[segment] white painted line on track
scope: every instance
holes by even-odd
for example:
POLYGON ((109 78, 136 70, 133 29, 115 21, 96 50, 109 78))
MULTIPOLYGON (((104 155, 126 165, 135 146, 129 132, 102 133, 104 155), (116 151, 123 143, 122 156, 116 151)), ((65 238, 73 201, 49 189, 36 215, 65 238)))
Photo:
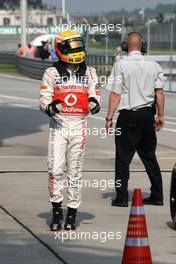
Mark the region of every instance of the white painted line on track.
POLYGON ((157 157, 158 160, 176 160, 176 157, 157 157))
MULTIPOLYGON (((2 99, 17 100, 25 101, 27 102, 38 103, 38 100, 36 99, 27 98, 12 96, 0 95, 1 100, 2 99)), ((105 118, 104 117, 96 116, 89 116, 90 119, 94 119, 98 120, 105 121, 105 118)), ((163 130, 171 132, 176 133, 176 130, 174 129, 167 128, 163 128, 163 130)), ((173 122, 165 121, 166 124, 171 124, 176 125, 176 122, 173 122)), ((176 119, 175 117, 165 116, 166 117, 172 119, 176 120, 174 119, 176 119)), ((15 106, 24 107, 24 105, 19 104, 15 104, 17 105, 15 106)), ((116 122, 116 119, 113 119, 113 122, 116 122)))
MULTIPOLYGON (((88 118, 93 119, 102 120, 100 121, 105 121, 105 117, 95 116, 90 116, 89 114, 88 118)), ((113 119, 114 124, 116 121, 116 119, 113 119)))
POLYGON ((7 74, 0 74, 0 77, 9 79, 18 80, 31 82, 40 83, 40 80, 32 79, 25 77, 16 76, 7 74))
POLYGON ((39 107, 29 106, 31 105, 17 104, 14 103, 9 106, 13 107, 24 108, 32 109, 36 109, 34 110, 39 109, 39 107))
POLYGON ((165 125, 166 124, 176 125, 176 122, 165 121, 165 125))
POLYGON ((168 119, 176 120, 176 117, 166 116, 164 117, 168 119))
POLYGON ((40 158, 45 158, 48 156, 12 156, 8 155, 10 156, 0 156, 0 158, 18 158, 22 159, 33 158, 31 159, 40 158))
POLYGON ((0 93, 0 98, 12 100, 19 100, 29 102, 33 102, 37 103, 39 101, 35 99, 21 97, 11 96, 1 95, 0 93))
MULTIPOLYGON (((46 156, 0 156, 0 158, 4 158, 17 159, 42 159, 40 158, 44 159, 42 158, 46 159, 48 157, 46 156)), ((87 159, 115 159, 115 156, 107 157, 108 156, 104 157, 100 156, 99 157, 95 156, 88 156, 84 158, 87 159)), ((157 159, 162 160, 176 160, 176 156, 168 157, 169 156, 165 157, 164 156, 162 157, 157 157, 157 159)), ((138 157, 134 157, 133 160, 140 160, 140 158, 138 157)))
MULTIPOLYGON (((91 116, 89 116, 89 118, 94 119, 100 120, 103 121, 101 120, 105 121, 105 118, 101 117, 91 116)), ((173 132, 176 132, 176 130, 168 128, 163 128, 162 130, 173 132)), ((171 124, 176 125, 176 122, 169 122, 165 121, 166 124, 171 124)), ((116 119, 113 119, 113 122, 116 122, 116 119)))
MULTIPOLYGON (((165 115, 164 117, 167 119, 169 119, 176 120, 176 117, 169 116, 165 115)), ((107 113, 107 109, 105 108, 101 108, 101 112, 99 113, 105 114, 103 113, 107 113)))
POLYGON ((88 118, 93 119, 101 120, 105 121, 105 118, 97 116, 98 117, 94 116, 88 116, 88 118))
POLYGON ((163 128, 162 130, 171 132, 176 133, 176 130, 168 128, 163 128))

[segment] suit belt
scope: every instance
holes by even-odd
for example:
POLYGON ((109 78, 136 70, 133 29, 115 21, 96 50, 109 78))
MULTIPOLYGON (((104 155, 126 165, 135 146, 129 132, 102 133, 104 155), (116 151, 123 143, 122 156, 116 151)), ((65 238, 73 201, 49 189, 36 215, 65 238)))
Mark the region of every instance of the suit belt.
POLYGON ((146 111, 152 111, 152 107, 141 107, 141 108, 127 109, 123 109, 119 111, 120 113, 123 112, 133 112, 146 111))

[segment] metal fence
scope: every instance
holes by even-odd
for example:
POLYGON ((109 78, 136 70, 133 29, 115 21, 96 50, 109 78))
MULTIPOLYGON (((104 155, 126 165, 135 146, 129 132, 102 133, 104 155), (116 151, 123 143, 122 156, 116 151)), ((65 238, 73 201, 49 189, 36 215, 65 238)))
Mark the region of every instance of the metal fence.
MULTIPOLYGON (((30 59, 32 58, 19 57, 17 56, 13 53, 4 52, 0 52, 0 64, 15 64, 21 73, 36 79, 41 79, 44 72, 46 68, 50 67, 53 65, 53 61, 46 60, 42 61, 42 60, 38 58, 30 59)), ((154 55, 156 56, 151 56, 152 59, 158 62, 161 66, 164 72, 164 73, 168 80, 167 82, 166 89, 168 91, 176 91, 176 55, 172 56, 168 55, 154 55)), ((88 64, 95 67, 99 76, 107 76, 110 74, 114 60, 114 56, 110 55, 108 57, 108 62, 105 55, 99 55, 92 54, 88 55, 88 64)))
POLYGON ((124 36, 128 33, 134 31, 140 32, 143 36, 147 42, 148 46, 149 53, 151 49, 154 49, 156 53, 158 49, 158 52, 167 52, 172 49, 176 49, 176 22, 173 21, 169 22, 157 23, 151 20, 147 20, 149 21, 144 25, 143 24, 131 27, 124 27, 122 33, 123 37, 124 36))

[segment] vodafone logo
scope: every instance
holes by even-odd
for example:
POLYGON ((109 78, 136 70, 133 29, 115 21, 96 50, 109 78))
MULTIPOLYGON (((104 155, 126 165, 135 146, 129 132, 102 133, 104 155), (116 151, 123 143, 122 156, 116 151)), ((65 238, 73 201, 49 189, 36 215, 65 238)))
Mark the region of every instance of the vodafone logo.
POLYGON ((64 101, 66 104, 66 105, 70 106, 74 106, 77 102, 77 98, 75 94, 69 94, 65 97, 64 101))

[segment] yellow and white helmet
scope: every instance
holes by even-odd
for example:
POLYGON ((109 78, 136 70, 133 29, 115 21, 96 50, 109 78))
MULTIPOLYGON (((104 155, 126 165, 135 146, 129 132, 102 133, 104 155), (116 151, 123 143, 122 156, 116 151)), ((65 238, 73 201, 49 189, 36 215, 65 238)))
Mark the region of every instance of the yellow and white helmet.
POLYGON ((55 50, 56 54, 60 59, 61 60, 67 63, 74 64, 78 64, 83 62, 84 60, 85 62, 86 56, 85 45, 83 39, 79 33, 79 32, 74 31, 70 30, 71 31, 64 31, 55 36, 55 50))

